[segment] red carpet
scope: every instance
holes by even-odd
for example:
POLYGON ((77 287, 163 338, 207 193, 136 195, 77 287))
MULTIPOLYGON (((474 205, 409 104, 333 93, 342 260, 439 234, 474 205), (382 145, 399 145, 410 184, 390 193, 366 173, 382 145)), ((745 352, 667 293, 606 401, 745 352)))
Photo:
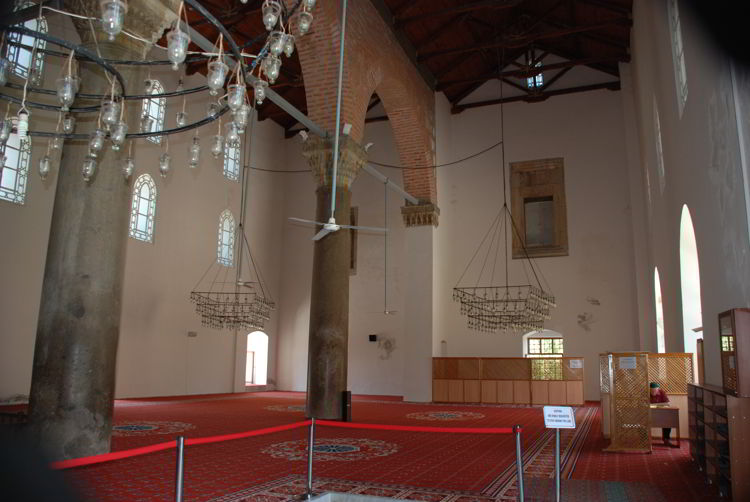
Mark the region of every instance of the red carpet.
MULTIPOLYGON (((512 435, 481 435, 319 428, 317 433, 314 476, 319 489, 339 484, 339 491, 375 494, 433 501, 514 500, 516 495, 514 468, 514 439, 512 435)), ((690 462, 685 440, 681 449, 656 448, 653 455, 602 454, 606 442, 600 438, 599 413, 594 407, 577 409, 577 430, 563 432, 561 439, 564 475, 572 477, 563 487, 568 500, 667 501, 713 500, 713 492, 705 486, 690 462)), ((271 392, 267 393, 117 400, 113 451, 169 441, 178 435, 200 437, 244 431, 304 420, 304 394, 271 392)), ((306 428, 268 435, 186 448, 185 501, 289 500, 304 489, 306 428)), ((451 427, 502 427, 523 424, 524 462, 527 500, 548 500, 553 492, 554 436, 544 428, 540 407, 521 407, 415 404, 384 397, 355 397, 352 420, 364 423, 451 427)), ((67 477, 86 500, 111 501, 173 500, 175 450, 65 471, 67 477)))

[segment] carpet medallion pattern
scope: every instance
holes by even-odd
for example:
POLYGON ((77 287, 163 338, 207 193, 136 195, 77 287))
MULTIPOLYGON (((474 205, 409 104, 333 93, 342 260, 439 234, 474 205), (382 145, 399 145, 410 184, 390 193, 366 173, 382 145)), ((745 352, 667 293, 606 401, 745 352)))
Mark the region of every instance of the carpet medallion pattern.
MULTIPOLYGON (((334 461, 356 461, 388 456, 399 451, 399 445, 385 441, 363 438, 327 438, 325 439, 316 439, 313 450, 315 462, 334 461)), ((292 461, 307 460, 307 440, 298 440, 273 444, 262 450, 262 453, 278 458, 292 461)))
POLYGON ((113 427, 112 435, 118 437, 137 436, 160 435, 173 434, 193 429, 196 427, 190 423, 174 421, 128 421, 126 422, 118 422, 113 427))
POLYGON ((407 418, 419 420, 440 421, 449 421, 466 420, 481 419, 485 418, 485 415, 480 413, 463 411, 456 411, 453 410, 449 411, 443 411, 421 412, 410 413, 406 415, 407 418))

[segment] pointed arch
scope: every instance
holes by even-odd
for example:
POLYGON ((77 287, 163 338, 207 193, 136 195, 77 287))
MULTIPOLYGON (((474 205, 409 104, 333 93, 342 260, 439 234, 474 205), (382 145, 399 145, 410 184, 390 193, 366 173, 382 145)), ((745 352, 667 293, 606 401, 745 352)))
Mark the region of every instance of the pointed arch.
POLYGON ((132 238, 146 242, 153 242, 155 216, 157 191, 153 178, 148 174, 141 174, 134 183, 131 207, 130 230, 128 235, 132 238))
POLYGON ((656 329, 657 341, 657 351, 660 353, 665 353, 666 351, 664 321, 662 291, 660 277, 658 267, 654 267, 654 288, 656 329))
MULTIPOLYGON (((151 119, 148 132, 154 132, 163 130, 164 128, 166 105, 166 98, 163 97, 159 98, 150 98, 143 100, 142 117, 147 117, 151 119)), ((164 87, 158 80, 152 79, 151 82, 150 94, 154 95, 164 93, 164 87)), ((161 144, 162 136, 147 136, 147 140, 157 144, 161 144)))
MULTIPOLYGON (((683 331, 683 340, 685 352, 696 354, 697 348, 697 339, 703 339, 702 332, 703 323, 702 319, 701 296, 700 273, 698 252, 693 222, 688 206, 683 204, 680 225, 680 270, 682 305, 683 331)), ((698 368, 697 363, 693 366, 698 368)))
POLYGON ((233 266, 235 233, 235 219, 232 213, 229 209, 225 209, 221 214, 219 220, 218 235, 217 258, 217 262, 222 265, 229 267, 233 266))

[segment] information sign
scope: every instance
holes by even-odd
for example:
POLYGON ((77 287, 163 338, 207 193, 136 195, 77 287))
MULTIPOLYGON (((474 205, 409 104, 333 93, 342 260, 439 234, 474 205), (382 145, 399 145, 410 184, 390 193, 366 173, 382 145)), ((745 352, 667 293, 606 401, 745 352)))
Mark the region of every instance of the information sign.
POLYGON ((572 407, 558 406, 544 406, 544 419, 546 428, 560 428, 573 429, 576 427, 575 422, 575 415, 572 407))

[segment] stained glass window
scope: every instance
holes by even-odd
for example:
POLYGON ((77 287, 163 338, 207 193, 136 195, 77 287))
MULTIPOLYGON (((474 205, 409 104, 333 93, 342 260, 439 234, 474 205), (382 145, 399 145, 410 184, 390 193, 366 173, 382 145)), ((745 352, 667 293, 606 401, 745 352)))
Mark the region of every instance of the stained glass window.
MULTIPOLYGON (((162 131, 164 127, 166 104, 166 98, 150 98, 143 101, 142 118, 147 116, 151 119, 150 124, 149 132, 162 131)), ((164 89, 161 83, 157 80, 151 80, 151 89, 150 94, 154 95, 164 93, 164 89)), ((162 140, 162 136, 149 136, 147 139, 153 143, 160 144, 162 140)))
MULTIPOLYGON (((46 45, 46 41, 27 35, 13 32, 7 34, 7 59, 11 62, 12 73, 24 79, 29 78, 30 83, 38 86, 41 82, 42 71, 44 62, 44 54, 39 51, 45 49, 46 45), (36 50, 32 61, 32 49, 34 46, 36 50)), ((45 17, 29 19, 22 26, 31 30, 47 33, 47 23, 45 17)), ((22 1, 16 4, 15 10, 19 10, 34 6, 34 2, 22 1)))
POLYGON ((0 172, 0 199, 19 204, 23 204, 25 199, 28 171, 30 157, 31 139, 28 137, 22 142, 17 134, 13 133, 9 136, 4 149, 5 161, 0 172))
POLYGON ((225 209, 220 216, 218 234, 217 260, 219 264, 229 267, 233 266, 233 257, 235 233, 235 220, 230 210, 225 209))
POLYGON ((235 181, 239 181, 240 167, 240 148, 238 144, 233 146, 229 146, 225 149, 223 175, 229 179, 235 181))
POLYGON ((136 179, 133 190, 133 195, 131 209, 130 229, 129 234, 131 238, 147 242, 153 242, 154 224, 156 205, 156 199, 157 193, 155 184, 151 176, 147 174, 142 174, 136 179))

